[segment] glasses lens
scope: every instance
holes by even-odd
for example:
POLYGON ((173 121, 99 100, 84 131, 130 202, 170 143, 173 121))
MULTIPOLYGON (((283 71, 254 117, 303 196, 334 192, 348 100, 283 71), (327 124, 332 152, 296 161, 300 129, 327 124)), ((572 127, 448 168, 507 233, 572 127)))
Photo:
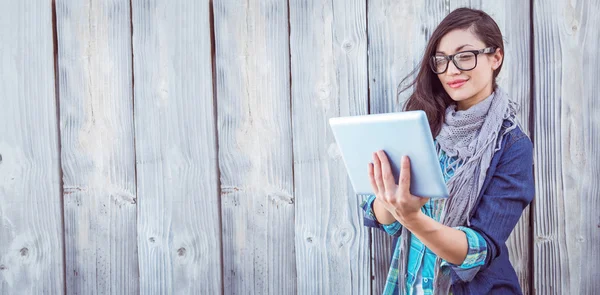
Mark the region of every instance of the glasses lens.
POLYGON ((441 56, 433 56, 432 59, 432 68, 435 73, 441 73, 445 71, 448 63, 448 61, 445 57, 441 56))
POLYGON ((465 53, 460 53, 454 56, 454 60, 458 66, 459 69, 464 70, 472 70, 476 65, 476 56, 474 53, 470 52, 463 52, 465 53))

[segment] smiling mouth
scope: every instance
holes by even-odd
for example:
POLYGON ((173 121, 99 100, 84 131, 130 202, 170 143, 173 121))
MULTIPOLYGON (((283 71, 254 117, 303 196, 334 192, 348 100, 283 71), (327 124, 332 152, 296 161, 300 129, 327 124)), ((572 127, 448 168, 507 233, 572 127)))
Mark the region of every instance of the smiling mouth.
POLYGON ((448 83, 448 86, 452 88, 458 88, 464 85, 468 80, 463 80, 461 81, 452 83, 448 83))

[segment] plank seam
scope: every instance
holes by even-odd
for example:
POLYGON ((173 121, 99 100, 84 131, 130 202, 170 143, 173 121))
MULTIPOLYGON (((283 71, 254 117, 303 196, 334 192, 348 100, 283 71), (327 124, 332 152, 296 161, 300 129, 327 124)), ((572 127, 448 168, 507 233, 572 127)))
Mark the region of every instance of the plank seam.
MULTIPOLYGON (((529 4, 530 8, 529 15, 529 23, 530 35, 529 44, 530 54, 529 58, 530 68, 530 87, 529 130, 530 137, 534 150, 535 148, 535 93, 535 52, 534 7, 534 0, 530 0, 529 4)), ((529 265, 528 266, 529 276, 528 281, 530 293, 534 295, 536 294, 535 285, 535 266, 534 239, 535 229, 534 225, 535 219, 535 192, 534 197, 529 207, 529 229, 528 250, 530 259, 528 261, 529 265)), ((534 188, 535 186, 535 159, 533 162, 533 174, 534 188)))
MULTIPOLYGON (((292 189, 291 194, 295 204, 296 199, 295 192, 296 192, 295 179, 294 139, 293 132, 294 128, 293 111, 293 92, 292 85, 293 81, 292 76, 292 61, 291 38, 291 29, 290 6, 290 1, 288 0, 287 3, 287 11, 288 33, 288 61, 289 83, 289 102, 290 114, 289 118, 290 122, 290 129, 292 133, 290 137, 291 143, 291 149, 292 171, 292 189)), ((298 278, 298 265, 297 260, 294 264, 294 272, 298 278)), ((293 218, 295 227, 296 221, 296 210, 297 206, 294 205, 294 211, 293 218)), ((296 294, 298 291, 298 283, 296 280, 296 294)), ((296 246, 294 242, 294 252, 296 252, 296 246)), ((294 234, 296 234, 296 229, 294 229, 294 234)), ((295 259, 299 258, 296 255, 295 259)))
POLYGON ((215 167, 217 178, 216 177, 217 185, 217 198, 219 201, 217 202, 218 212, 218 222, 221 228, 219 232, 219 238, 220 260, 221 290, 220 294, 224 295, 224 272, 223 226, 221 195, 222 195, 221 182, 221 175, 219 157, 219 138, 217 96, 217 84, 216 61, 216 52, 214 10, 214 1, 210 0, 208 1, 209 9, 210 35, 211 49, 212 84, 213 104, 214 135, 215 167))
MULTIPOLYGON (((130 15, 130 39, 131 61, 131 82, 132 80, 131 89, 132 111, 133 145, 134 151, 133 155, 134 159, 134 185, 136 189, 135 198, 134 200, 136 208, 135 212, 136 232, 138 227, 138 213, 139 205, 138 195, 137 160, 136 133, 135 108, 135 86, 134 65, 133 22, 133 9, 132 0, 129 1, 130 15)), ((141 257, 139 257, 139 243, 136 243, 136 252, 138 256, 137 271, 139 277, 140 275, 140 265, 141 257)), ((137 285, 138 295, 141 289, 140 281, 138 278, 137 285)))
POLYGON ((60 214, 62 229, 62 247, 63 279, 63 294, 67 295, 67 280, 66 249, 66 230, 64 208, 64 179, 62 165, 62 152, 61 142, 60 109, 59 72, 58 49, 57 15, 56 10, 56 1, 52 0, 51 4, 52 30, 53 47, 54 67, 55 100, 57 132, 58 158, 59 166, 58 164, 60 199, 60 214))
MULTIPOLYGON (((366 50, 367 88, 367 114, 371 114, 371 97, 370 90, 371 86, 370 79, 369 42, 369 5, 369 1, 365 0, 365 20, 366 46, 366 50)), ((367 232, 368 237, 369 269, 368 273, 369 275, 368 281, 369 285, 369 294, 373 295, 373 282, 375 278, 374 267, 374 262, 373 239, 372 235, 374 229, 368 229, 367 232)))

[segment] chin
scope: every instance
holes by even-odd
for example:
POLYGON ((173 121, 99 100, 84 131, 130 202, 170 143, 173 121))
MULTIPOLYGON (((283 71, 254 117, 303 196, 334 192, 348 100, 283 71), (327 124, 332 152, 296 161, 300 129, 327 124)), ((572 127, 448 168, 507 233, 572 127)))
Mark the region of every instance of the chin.
POLYGON ((449 88, 445 90, 451 98, 453 100, 456 102, 465 100, 472 96, 472 93, 466 89, 455 89, 449 88))

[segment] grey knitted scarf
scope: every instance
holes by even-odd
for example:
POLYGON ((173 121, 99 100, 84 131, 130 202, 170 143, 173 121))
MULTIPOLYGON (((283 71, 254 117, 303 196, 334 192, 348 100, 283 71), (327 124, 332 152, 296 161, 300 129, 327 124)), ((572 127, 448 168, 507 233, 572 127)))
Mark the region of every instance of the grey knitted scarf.
MULTIPOLYGON (((459 157, 452 163, 448 163, 454 171, 454 175, 447 182, 449 196, 445 203, 440 220, 443 224, 451 227, 462 226, 470 226, 469 218, 479 195, 494 153, 499 150, 503 135, 519 125, 517 118, 518 105, 510 99, 502 89, 498 87, 491 95, 477 104, 464 111, 456 111, 456 105, 449 106, 446 111, 444 123, 440 133, 437 137, 437 153, 445 152, 448 157, 459 157), (499 135, 502 124, 505 119, 513 123, 503 134, 499 135), (457 163, 463 163, 460 167, 456 168, 457 163)), ((399 294, 405 294, 405 282, 407 275, 407 259, 411 233, 404 227, 401 234, 401 244, 399 262, 399 294)), ((448 267, 440 267, 441 258, 437 257, 435 264, 434 294, 448 294, 451 284, 451 280, 448 267)), ((469 281, 474 278, 462 278, 469 281)))

